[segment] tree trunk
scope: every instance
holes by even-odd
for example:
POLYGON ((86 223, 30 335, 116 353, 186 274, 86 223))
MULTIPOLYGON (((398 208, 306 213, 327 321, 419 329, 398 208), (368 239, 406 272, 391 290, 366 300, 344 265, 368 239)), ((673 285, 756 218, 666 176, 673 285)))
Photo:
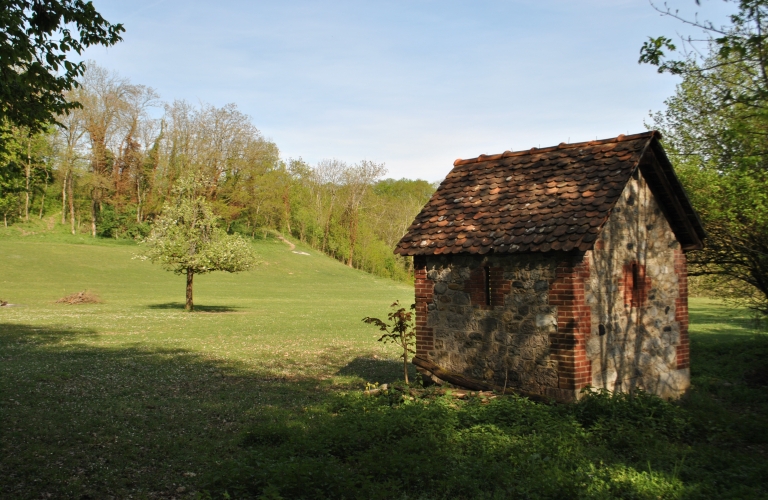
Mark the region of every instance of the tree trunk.
POLYGON ((27 162, 25 171, 26 183, 25 213, 25 220, 29 221, 30 190, 31 163, 31 134, 28 139, 27 162))
POLYGON ((334 201, 332 197, 329 209, 329 214, 326 222, 323 243, 322 248, 322 252, 325 253, 328 237, 331 219, 332 215, 333 203, 334 201))
POLYGON ((65 174, 62 190, 62 223, 61 221, 62 227, 66 222, 67 202, 67 185, 69 174, 68 170, 65 174))
POLYGON ((283 199, 286 216, 287 234, 292 235, 291 227, 290 222, 290 186, 286 185, 283 195, 283 199))
POLYGON ((137 187, 136 193, 137 191, 137 217, 136 221, 137 223, 141 223, 141 219, 142 203, 141 194, 140 181, 137 175, 136 185, 137 187))
POLYGON ((42 219, 43 215, 44 207, 45 196, 47 192, 48 182, 48 172, 46 168, 46 170, 45 189, 44 189, 41 200, 41 205, 39 215, 39 219, 42 219))
POLYGON ((47 189, 47 182, 46 185, 45 191, 43 191, 43 192, 41 200, 41 205, 39 215, 39 219, 42 219, 43 215, 44 204, 45 196, 47 189))
POLYGON ((96 207, 97 203, 95 188, 92 195, 91 204, 91 217, 92 221, 91 224, 91 229, 92 237, 96 237, 96 207))
POLYGON ((194 271, 190 268, 188 268, 187 271, 186 297, 186 301, 185 310, 188 311, 194 311, 193 300, 193 283, 194 271))
MULTIPOLYGON (((404 363, 404 379, 406 384, 409 384, 408 373, 408 354, 407 345, 404 349, 404 353, 403 357, 404 363)), ((403 334, 401 332, 401 341, 405 343, 405 338, 403 338, 403 334)))
POLYGON ((74 177, 72 172, 70 170, 69 182, 68 186, 70 218, 71 226, 71 231, 74 236, 76 234, 75 225, 75 217, 73 195, 73 187, 74 177))
POLYGON ((350 248, 348 261, 347 263, 348 267, 352 268, 353 266, 352 262, 353 256, 354 247, 356 243, 357 233, 357 223, 358 213, 356 209, 353 214, 353 218, 351 226, 350 243, 350 248))

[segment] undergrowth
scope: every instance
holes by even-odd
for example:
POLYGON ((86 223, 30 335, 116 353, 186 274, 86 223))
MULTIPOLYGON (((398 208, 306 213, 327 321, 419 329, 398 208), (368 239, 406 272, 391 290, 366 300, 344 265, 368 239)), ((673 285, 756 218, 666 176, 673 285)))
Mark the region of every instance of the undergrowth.
POLYGON ((489 499, 504 498, 554 499, 571 498, 607 499, 710 498, 755 498, 765 495, 766 464, 736 448, 715 448, 711 441, 713 430, 696 424, 694 411, 642 392, 613 395, 606 391, 590 392, 577 404, 550 406, 515 397, 457 400, 444 395, 413 399, 389 390, 377 396, 340 395, 322 411, 312 410, 285 423, 261 422, 244 435, 238 457, 204 480, 205 496, 241 498, 289 498, 294 499, 353 498, 489 499))

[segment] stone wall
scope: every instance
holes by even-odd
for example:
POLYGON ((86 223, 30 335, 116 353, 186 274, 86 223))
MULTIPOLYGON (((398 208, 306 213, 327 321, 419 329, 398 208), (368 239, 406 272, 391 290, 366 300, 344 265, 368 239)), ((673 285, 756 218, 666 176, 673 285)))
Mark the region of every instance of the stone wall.
POLYGON ((417 351, 430 356, 436 363, 449 370, 477 379, 559 397, 558 361, 553 358, 550 351, 551 336, 556 336, 558 328, 558 307, 550 304, 550 287, 556 282, 559 266, 567 255, 549 254, 510 256, 499 255, 483 256, 465 254, 421 257, 416 260, 417 284, 417 351))
POLYGON ((676 397, 689 386, 688 343, 687 278, 685 257, 666 218, 639 171, 629 182, 612 212, 589 258, 590 277, 586 287, 586 300, 591 310, 591 330, 586 349, 591 366, 591 385, 617 391, 641 388, 664 397, 676 397))
POLYGON ((578 397, 580 389, 587 385, 621 391, 639 387, 665 397, 677 396, 689 386, 687 315, 687 285, 685 257, 663 213, 639 173, 628 184, 592 251, 584 253, 504 254, 463 254, 416 256, 417 353, 427 355, 444 368, 472 378, 568 400, 578 397))

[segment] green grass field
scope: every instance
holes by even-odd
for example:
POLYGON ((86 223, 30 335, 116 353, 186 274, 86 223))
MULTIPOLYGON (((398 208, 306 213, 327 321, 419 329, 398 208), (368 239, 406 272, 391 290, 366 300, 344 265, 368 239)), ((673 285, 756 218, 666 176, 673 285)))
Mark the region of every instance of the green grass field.
MULTIPOLYGON (((376 342, 376 330, 360 321, 366 315, 384 317, 391 301, 412 302, 413 288, 352 270, 308 248, 296 247, 310 256, 294 254, 285 243, 270 239, 254 242, 264 262, 256 271, 232 275, 218 273, 195 277, 195 313, 183 312, 184 278, 132 257, 140 249, 132 243, 67 235, 38 224, 32 228, 0 230, 0 298, 20 306, 0 310, 0 498, 195 498, 203 484, 227 486, 216 476, 243 455, 243 437, 262 426, 301 421, 310 426, 315 415, 328 414, 340 392, 363 388, 366 382, 389 382, 403 378, 397 350, 376 342), (56 305, 57 298, 86 289, 99 294, 104 303, 92 305, 56 305)), ((724 481, 738 486, 731 498, 753 498, 767 490, 757 477, 766 472, 767 389, 743 383, 751 371, 765 366, 766 341, 757 335, 749 313, 709 300, 694 298, 691 302, 693 381, 695 388, 683 407, 703 423, 708 439, 699 452, 730 457, 736 472, 721 465, 724 481)), ((660 481, 660 488, 632 489, 634 496, 586 496, 590 498, 683 498, 679 478, 663 472, 664 466, 679 467, 679 445, 675 457, 648 463, 648 472, 633 472, 644 481, 660 481), (662 471, 653 476, 651 469, 658 466, 662 471)), ((701 464, 690 481, 697 481, 701 467, 715 467, 711 461, 701 464)))
POLYGON ((0 496, 37 497, 44 493, 77 498, 82 492, 99 499, 108 492, 122 496, 130 492, 173 491, 194 483, 194 477, 229 456, 243 427, 265 412, 298 412, 337 388, 362 387, 365 383, 403 378, 395 349, 376 343, 376 331, 360 321, 365 315, 384 315, 393 300, 412 301, 412 288, 350 269, 310 249, 296 247, 310 256, 293 254, 285 243, 270 239, 256 243, 264 263, 255 271, 237 274, 215 273, 195 277, 195 314, 183 312, 185 278, 131 257, 139 250, 136 245, 101 239, 98 246, 87 238, 57 234, 20 236, 10 229, 0 234, 0 298, 22 307, 0 308, 0 466, 0 496), (53 303, 65 295, 86 289, 100 294, 102 305, 66 305, 53 303))

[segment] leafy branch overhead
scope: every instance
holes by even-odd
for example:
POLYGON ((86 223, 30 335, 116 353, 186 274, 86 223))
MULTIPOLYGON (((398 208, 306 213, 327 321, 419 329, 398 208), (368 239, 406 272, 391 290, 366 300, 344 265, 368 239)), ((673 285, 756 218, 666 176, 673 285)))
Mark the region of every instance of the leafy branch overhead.
POLYGON ((32 133, 41 132, 48 123, 58 123, 57 117, 81 106, 78 102, 65 99, 64 93, 78 86, 77 78, 83 76, 85 69, 84 62, 72 62, 67 56, 73 51, 80 55, 84 49, 93 45, 111 46, 122 40, 120 34, 125 31, 122 24, 111 24, 96 11, 92 3, 79 0, 0 0, 0 122, 9 121, 18 126, 28 127, 32 133))
POLYGON ((739 104, 765 109, 768 98, 768 54, 766 50, 768 43, 768 2, 764 0, 724 0, 735 5, 736 12, 729 17, 730 25, 718 27, 711 22, 685 18, 668 7, 664 9, 653 6, 660 13, 702 32, 701 39, 691 36, 681 37, 679 46, 666 36, 650 37, 641 48, 638 63, 655 65, 660 73, 668 73, 690 79, 701 78, 717 83, 717 92, 713 95, 721 106, 739 104))
POLYGON ((669 10, 661 12, 702 31, 702 39, 684 38, 678 47, 667 37, 650 38, 641 48, 640 62, 657 66, 659 71, 679 75, 682 79, 674 95, 665 101, 666 110, 653 116, 651 126, 662 132, 667 150, 678 174, 703 221, 707 236, 705 249, 687 255, 690 276, 705 276, 703 283, 721 297, 729 297, 768 315, 768 146, 765 140, 768 127, 768 0, 729 0, 736 8, 727 27, 715 27, 713 23, 688 20, 669 10))

